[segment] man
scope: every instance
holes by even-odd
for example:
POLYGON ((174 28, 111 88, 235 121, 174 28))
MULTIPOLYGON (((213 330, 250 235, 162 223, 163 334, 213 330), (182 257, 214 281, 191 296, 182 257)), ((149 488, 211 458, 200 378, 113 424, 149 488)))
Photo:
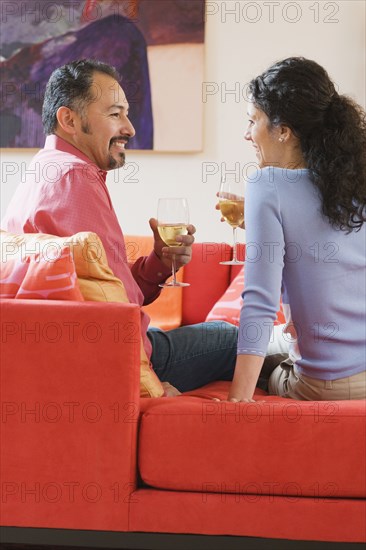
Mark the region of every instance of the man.
MULTIPOLYGON (((2 228, 12 232, 37 232, 66 236, 82 231, 93 231, 99 236, 105 248, 109 264, 115 275, 123 281, 129 300, 140 305, 148 304, 160 294, 159 284, 171 275, 171 257, 175 254, 177 269, 190 261, 195 228, 189 225, 187 235, 178 237, 183 246, 167 247, 158 234, 156 218, 149 221, 154 237, 154 248, 150 256, 139 258, 130 269, 127 261, 123 234, 114 211, 106 184, 106 171, 123 167, 125 160, 125 147, 135 131, 128 117, 128 103, 114 68, 94 60, 80 60, 53 71, 46 88, 42 116, 43 126, 47 136, 45 146, 33 159, 27 173, 27 180, 17 188, 3 221, 2 228)), ((157 375, 165 383, 167 395, 173 395, 199 387, 213 380, 232 380, 236 358, 237 328, 225 323, 205 323, 180 328, 167 332, 148 328, 149 318, 143 313, 141 327, 145 350, 157 375)))

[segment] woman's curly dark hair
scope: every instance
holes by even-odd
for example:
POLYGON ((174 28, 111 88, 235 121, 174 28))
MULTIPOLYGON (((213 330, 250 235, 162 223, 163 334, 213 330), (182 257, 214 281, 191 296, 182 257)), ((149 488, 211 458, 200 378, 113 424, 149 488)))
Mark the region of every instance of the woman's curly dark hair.
POLYGON ((301 57, 292 57, 277 63, 272 66, 261 75, 251 81, 249 87, 251 99, 257 107, 266 113, 272 127, 281 124, 288 126, 299 139, 303 155, 313 181, 320 192, 322 200, 322 212, 335 227, 348 232, 360 229, 366 220, 366 120, 365 111, 349 97, 338 94, 326 71, 315 62, 301 57))

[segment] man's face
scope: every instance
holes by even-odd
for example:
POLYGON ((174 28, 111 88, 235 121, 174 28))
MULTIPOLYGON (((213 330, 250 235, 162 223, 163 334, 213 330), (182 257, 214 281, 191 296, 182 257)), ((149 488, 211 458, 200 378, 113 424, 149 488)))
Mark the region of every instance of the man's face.
POLYGON ((75 123, 74 145, 96 164, 100 169, 109 170, 122 167, 125 162, 125 144, 135 135, 135 131, 128 117, 129 106, 123 90, 116 80, 104 73, 94 72, 92 89, 93 98, 81 114, 76 114, 75 123))

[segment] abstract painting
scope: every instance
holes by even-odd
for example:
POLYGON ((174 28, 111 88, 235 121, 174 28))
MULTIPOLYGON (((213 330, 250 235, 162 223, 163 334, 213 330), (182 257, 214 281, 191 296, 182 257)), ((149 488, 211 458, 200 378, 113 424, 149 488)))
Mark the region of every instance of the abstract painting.
POLYGON ((198 151, 202 149, 202 106, 201 91, 204 63, 204 19, 205 0, 96 0, 45 2, 33 0, 9 0, 1 4, 2 37, 0 56, 1 99, 0 108, 0 146, 7 148, 41 148, 45 139, 41 119, 42 102, 46 84, 50 75, 55 68, 77 59, 94 58, 115 66, 121 76, 121 83, 130 105, 130 118, 136 130, 136 136, 130 141, 129 148, 159 151, 198 151))

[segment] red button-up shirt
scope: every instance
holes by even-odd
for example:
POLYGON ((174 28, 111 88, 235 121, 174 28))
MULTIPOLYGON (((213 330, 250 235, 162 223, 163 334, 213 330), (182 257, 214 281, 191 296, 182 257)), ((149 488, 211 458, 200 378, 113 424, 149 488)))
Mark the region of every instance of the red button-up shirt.
MULTIPOLYGON (((116 276, 122 280, 131 303, 142 305, 149 303, 157 297, 160 291, 158 284, 170 274, 170 270, 161 262, 153 251, 148 257, 141 257, 130 267, 127 259, 124 238, 106 184, 106 172, 100 169, 87 157, 77 149, 58 136, 52 135, 46 138, 45 147, 37 153, 31 162, 13 196, 1 225, 2 229, 15 233, 45 233, 58 236, 69 236, 82 231, 92 231, 99 236, 104 246, 110 266, 116 276)), ((151 346, 146 334, 150 318, 142 311, 141 316, 141 329, 147 356, 151 357, 151 346)))

